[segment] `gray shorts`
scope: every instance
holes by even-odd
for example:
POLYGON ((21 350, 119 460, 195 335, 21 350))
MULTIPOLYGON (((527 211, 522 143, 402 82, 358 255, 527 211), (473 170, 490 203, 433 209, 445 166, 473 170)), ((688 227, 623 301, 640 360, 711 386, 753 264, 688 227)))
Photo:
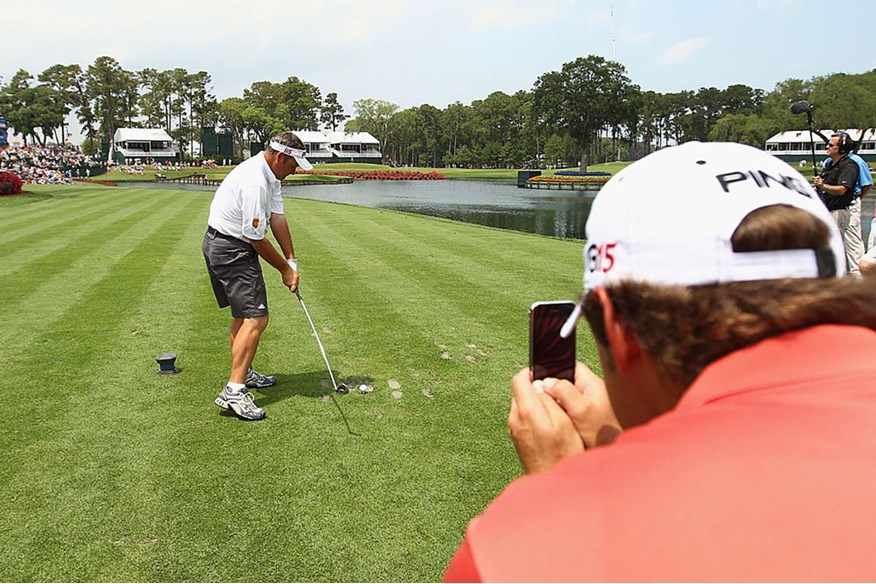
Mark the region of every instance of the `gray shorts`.
POLYGON ((202 248, 215 297, 220 308, 231 306, 231 313, 234 318, 253 318, 268 315, 268 309, 266 288, 258 255, 249 243, 211 230, 205 234, 202 248))

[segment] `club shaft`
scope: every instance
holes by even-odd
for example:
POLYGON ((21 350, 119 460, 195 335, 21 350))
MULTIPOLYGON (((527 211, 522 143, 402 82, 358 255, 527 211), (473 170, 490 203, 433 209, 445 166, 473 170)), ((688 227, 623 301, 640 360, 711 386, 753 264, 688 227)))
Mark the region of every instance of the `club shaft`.
POLYGON ((337 392, 338 388, 324 348, 310 315, 302 298, 299 292, 296 289, 296 295, 304 311, 313 332, 326 365, 331 379, 334 390, 337 392))

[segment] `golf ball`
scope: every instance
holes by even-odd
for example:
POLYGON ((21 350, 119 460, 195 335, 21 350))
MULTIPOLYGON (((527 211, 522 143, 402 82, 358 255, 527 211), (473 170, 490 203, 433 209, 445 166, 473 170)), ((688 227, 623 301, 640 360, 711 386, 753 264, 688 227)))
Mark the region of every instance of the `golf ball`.
POLYGON ((364 392, 363 393, 367 392, 368 388, 369 387, 365 384, 361 384, 359 387, 360 392, 364 392))

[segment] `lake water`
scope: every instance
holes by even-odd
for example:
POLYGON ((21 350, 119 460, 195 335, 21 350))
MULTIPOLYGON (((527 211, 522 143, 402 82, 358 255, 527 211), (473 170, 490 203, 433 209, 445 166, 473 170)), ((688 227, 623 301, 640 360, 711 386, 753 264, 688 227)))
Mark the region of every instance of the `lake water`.
POLYGON ((518 188, 515 181, 484 181, 442 180, 438 181, 356 181, 351 184, 327 186, 305 186, 284 188, 284 194, 288 197, 347 203, 370 207, 397 210, 433 216, 493 227, 566 238, 584 239, 584 227, 596 192, 562 190, 545 190, 518 188))
MULTIPOLYGON (((586 222, 596 193, 591 191, 545 190, 518 188, 513 181, 491 181, 442 180, 438 181, 355 181, 351 184, 285 187, 283 191, 287 197, 328 201, 410 212, 499 228, 572 239, 584 239, 586 222)), ((862 229, 865 243, 869 234, 876 196, 870 195, 864 199, 862 209, 862 229)), ((170 188, 186 190, 208 190, 215 191, 215 187, 144 182, 131 184, 151 188, 170 188)))

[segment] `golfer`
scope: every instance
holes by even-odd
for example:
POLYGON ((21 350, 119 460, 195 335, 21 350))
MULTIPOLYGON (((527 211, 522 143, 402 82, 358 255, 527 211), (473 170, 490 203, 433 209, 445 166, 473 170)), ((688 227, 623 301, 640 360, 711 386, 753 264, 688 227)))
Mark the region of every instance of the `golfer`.
POLYGON ((259 258, 263 259, 280 273, 284 285, 294 292, 299 284, 298 266, 281 196, 281 180, 300 167, 309 171, 312 167, 305 157, 306 150, 300 139, 292 132, 284 132, 272 138, 268 147, 261 153, 246 160, 229 173, 218 188, 211 204, 207 230, 203 242, 203 251, 215 296, 220 308, 231 307, 232 321, 230 331, 231 355, 231 369, 228 381, 214 403, 245 420, 259 420, 265 417, 265 410, 255 405, 248 388, 269 388, 277 382, 275 377, 258 373, 251 366, 262 334, 268 325, 268 306, 266 290, 259 258), (265 237, 269 224, 280 251, 265 237))
POLYGON ((659 151, 622 170, 598 193, 588 219, 583 302, 562 331, 567 334, 583 311, 595 339, 604 379, 578 362, 574 383, 556 380, 532 381, 526 368, 513 378, 508 428, 526 476, 511 483, 470 526, 444 577, 448 581, 852 581, 874 579, 876 460, 876 289, 858 278, 844 278, 845 253, 838 227, 805 178, 794 168, 761 150, 736 144, 689 143, 659 151))

